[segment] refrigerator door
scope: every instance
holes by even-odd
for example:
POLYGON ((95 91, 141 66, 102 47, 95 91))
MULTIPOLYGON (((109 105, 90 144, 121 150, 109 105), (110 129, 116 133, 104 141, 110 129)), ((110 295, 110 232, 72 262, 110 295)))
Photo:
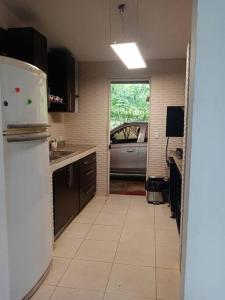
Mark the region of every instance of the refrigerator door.
POLYGON ((50 191, 50 178, 48 148, 48 143, 45 139, 20 142, 7 142, 7 137, 4 137, 4 155, 6 179, 6 195, 9 256, 11 300, 15 300, 22 299, 35 285, 39 280, 51 262, 53 239, 53 212, 50 191))
POLYGON ((14 59, 4 57, 0 57, 0 90, 3 121, 3 129, 7 129, 8 125, 13 124, 13 125, 26 124, 48 124, 47 103, 46 74, 34 66, 14 59))

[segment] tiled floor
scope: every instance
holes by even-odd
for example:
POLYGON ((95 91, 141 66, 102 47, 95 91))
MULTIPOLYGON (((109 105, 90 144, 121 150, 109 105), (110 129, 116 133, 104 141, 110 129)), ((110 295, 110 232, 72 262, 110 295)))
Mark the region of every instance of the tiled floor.
POLYGON ((145 197, 137 196, 130 196, 112 195, 107 198, 101 197, 95 197, 81 213, 69 226, 55 244, 53 263, 50 273, 44 283, 31 300, 140 300, 178 300, 179 290, 179 239, 174 219, 169 218, 170 214, 168 205, 153 206, 146 203, 145 197))

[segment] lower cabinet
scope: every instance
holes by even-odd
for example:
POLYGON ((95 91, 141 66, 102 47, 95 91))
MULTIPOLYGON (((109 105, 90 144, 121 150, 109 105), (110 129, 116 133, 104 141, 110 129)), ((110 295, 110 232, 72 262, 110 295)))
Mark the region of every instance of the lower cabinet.
POLYGON ((79 203, 79 163, 74 163, 58 170, 54 172, 53 177, 53 197, 54 219, 54 232, 55 236, 59 235, 60 233, 71 219, 79 213, 80 206, 79 203))
POLYGON ((54 233, 56 239, 71 221, 94 196, 96 191, 96 152, 83 159, 71 164, 57 170, 53 174, 53 197, 54 219, 54 233))
POLYGON ((172 216, 176 219, 177 227, 180 234, 180 228, 181 208, 181 202, 182 182, 182 177, 180 172, 173 158, 170 158, 170 178, 169 197, 171 210, 172 216))

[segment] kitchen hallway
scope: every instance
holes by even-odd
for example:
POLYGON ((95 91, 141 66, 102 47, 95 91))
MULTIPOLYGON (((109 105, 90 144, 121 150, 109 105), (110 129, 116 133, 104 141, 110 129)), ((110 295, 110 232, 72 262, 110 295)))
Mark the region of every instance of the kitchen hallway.
POLYGON ((44 283, 31 300, 46 300, 50 299, 59 300, 149 300, 179 300, 179 237, 175 220, 170 218, 170 210, 167 204, 157 206, 149 205, 143 196, 111 195, 107 197, 100 197, 96 196, 74 220, 55 243, 53 262, 50 272, 44 283))

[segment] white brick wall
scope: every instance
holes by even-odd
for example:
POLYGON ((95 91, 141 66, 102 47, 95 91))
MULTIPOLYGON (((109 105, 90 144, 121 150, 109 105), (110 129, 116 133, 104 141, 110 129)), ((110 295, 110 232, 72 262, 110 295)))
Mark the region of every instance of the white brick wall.
POLYGON ((48 116, 48 120, 50 127, 48 130, 48 131, 51 135, 51 137, 61 137, 65 138, 65 117, 64 119, 65 114, 63 113, 49 113, 48 116))
MULTIPOLYGON (((109 98, 109 89, 111 80, 119 80, 144 79, 150 80, 151 88, 151 110, 149 138, 150 143, 149 152, 149 168, 148 173, 152 175, 166 175, 167 171, 165 161, 165 155, 166 139, 165 135, 166 109, 168 105, 184 105, 185 81, 185 60, 181 59, 159 60, 149 61, 147 69, 129 71, 119 62, 89 62, 80 64, 80 82, 79 87, 80 91, 79 114, 63 114, 59 116, 65 121, 65 128, 62 124, 55 121, 51 130, 59 137, 65 129, 65 136, 67 141, 77 144, 93 144, 97 146, 97 193, 103 195, 107 193, 108 177, 107 173, 108 167, 108 146, 109 98), (155 139, 155 133, 159 133, 159 138, 155 139)), ((171 138, 170 148, 175 148, 182 145, 182 138, 171 138)))
MULTIPOLYGON (((168 175, 167 171, 165 155, 166 157, 166 122, 167 106, 184 105, 185 83, 185 73, 173 73, 171 74, 162 74, 156 75, 151 76, 151 94, 150 123, 149 142, 150 140, 149 149, 149 174, 154 176, 161 175, 165 176, 168 175), (159 138, 155 138, 156 134, 159 134, 159 138)), ((178 147, 182 147, 183 138, 175 138, 171 137, 169 143, 169 151, 178 147)))

